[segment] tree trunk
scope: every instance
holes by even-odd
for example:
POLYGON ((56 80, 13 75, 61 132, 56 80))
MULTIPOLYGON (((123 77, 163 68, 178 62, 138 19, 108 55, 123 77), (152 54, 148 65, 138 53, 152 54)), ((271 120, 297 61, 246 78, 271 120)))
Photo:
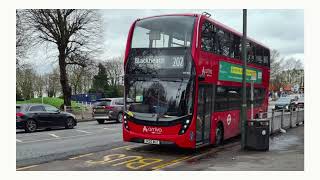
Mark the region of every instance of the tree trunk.
POLYGON ((67 73, 66 70, 66 65, 67 65, 65 61, 66 57, 65 52, 64 53, 64 48, 62 48, 63 50, 60 50, 59 53, 59 59, 60 77, 60 81, 62 89, 64 101, 64 105, 69 106, 71 106, 71 87, 69 86, 67 73))

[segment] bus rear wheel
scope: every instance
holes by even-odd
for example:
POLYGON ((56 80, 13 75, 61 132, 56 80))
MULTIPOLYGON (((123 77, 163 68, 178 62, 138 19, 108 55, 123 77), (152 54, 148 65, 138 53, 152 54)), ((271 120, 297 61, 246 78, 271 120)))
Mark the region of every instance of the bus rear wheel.
POLYGON ((218 146, 222 144, 223 140, 223 125, 220 123, 219 123, 216 129, 215 146, 216 145, 218 146))

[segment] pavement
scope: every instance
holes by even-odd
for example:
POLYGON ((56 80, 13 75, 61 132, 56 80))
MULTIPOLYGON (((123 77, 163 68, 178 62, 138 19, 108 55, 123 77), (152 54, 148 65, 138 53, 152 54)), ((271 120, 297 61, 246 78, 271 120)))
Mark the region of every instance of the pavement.
POLYGON ((71 171, 106 171, 149 170, 183 171, 204 170, 210 171, 249 170, 287 170, 304 171, 304 125, 287 130, 287 133, 274 135, 270 139, 270 149, 268 152, 250 151, 241 151, 241 148, 238 137, 226 141, 224 145, 218 147, 210 146, 194 151, 186 150, 171 146, 164 146, 150 145, 122 142, 121 124, 111 122, 109 123, 100 125, 94 121, 89 122, 82 122, 74 129, 57 129, 49 131, 39 131, 35 133, 26 133, 17 131, 17 159, 16 164, 17 170, 46 171, 66 170, 71 171))
POLYGON ((210 153, 205 156, 202 156, 192 161, 188 161, 181 163, 177 166, 169 168, 165 168, 162 170, 182 170, 187 171, 191 170, 193 171, 197 170, 212 171, 304 171, 304 127, 303 125, 296 128, 289 129, 286 133, 282 134, 277 134, 271 137, 270 138, 270 148, 268 152, 260 151, 242 151, 240 144, 232 147, 224 148, 223 151, 219 151, 214 153, 210 153), (191 162, 192 166, 189 165, 191 162))

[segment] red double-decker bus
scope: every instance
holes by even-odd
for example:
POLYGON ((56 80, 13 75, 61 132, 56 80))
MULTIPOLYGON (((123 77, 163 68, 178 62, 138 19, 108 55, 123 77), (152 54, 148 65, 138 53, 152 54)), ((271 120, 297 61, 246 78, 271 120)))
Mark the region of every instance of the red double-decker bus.
MULTIPOLYGON (((123 126, 123 137, 124 141, 152 144, 173 144, 185 148, 196 148, 210 144, 220 145, 223 140, 239 135, 240 131, 240 114, 242 81, 241 34, 210 18, 206 15, 196 14, 175 14, 150 17, 136 20, 131 27, 129 32, 124 62, 125 76, 125 108, 123 126)), ((268 92, 270 68, 270 50, 260 43, 248 38, 247 43, 248 52, 247 83, 249 89, 251 76, 255 76, 254 89, 254 116, 267 111, 268 103, 268 92)), ((250 101, 250 92, 247 90, 248 108, 250 101)), ((248 109, 248 118, 251 114, 250 109, 248 109)))

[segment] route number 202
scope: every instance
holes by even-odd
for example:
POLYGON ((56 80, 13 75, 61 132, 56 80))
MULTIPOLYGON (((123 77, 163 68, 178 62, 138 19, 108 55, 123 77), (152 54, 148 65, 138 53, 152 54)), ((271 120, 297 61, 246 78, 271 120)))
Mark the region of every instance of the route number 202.
POLYGON ((183 67, 184 63, 183 59, 184 60, 185 59, 181 56, 176 56, 178 57, 173 57, 173 63, 172 67, 180 68, 183 67))

